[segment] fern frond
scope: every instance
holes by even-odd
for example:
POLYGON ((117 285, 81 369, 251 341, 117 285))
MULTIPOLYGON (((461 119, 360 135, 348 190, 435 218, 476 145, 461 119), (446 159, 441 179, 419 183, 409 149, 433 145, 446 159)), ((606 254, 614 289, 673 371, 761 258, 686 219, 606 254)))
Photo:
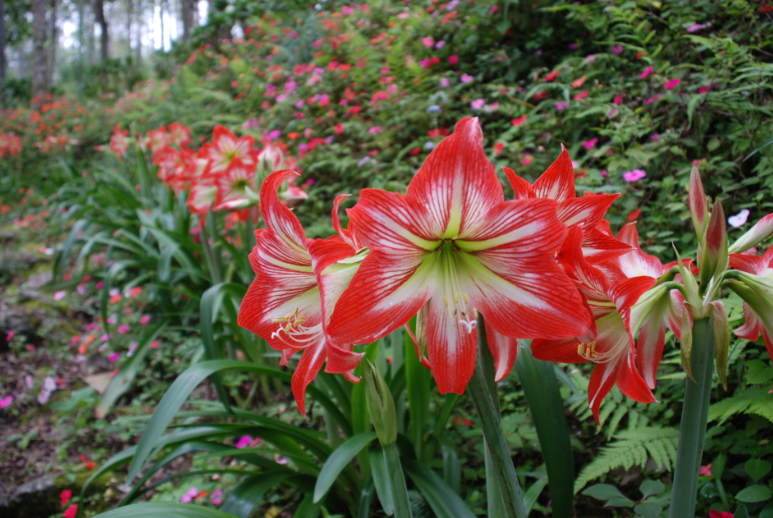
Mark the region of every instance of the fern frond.
POLYGON ((710 406, 708 418, 711 421, 719 419, 720 425, 733 416, 739 414, 754 414, 766 418, 773 423, 773 394, 769 394, 765 388, 753 388, 723 400, 710 406))
POLYGON ((600 453, 589 465, 585 466, 575 482, 574 492, 578 493, 589 481, 596 479, 617 468, 629 469, 635 465, 644 468, 650 456, 661 468, 671 471, 676 458, 676 450, 678 439, 678 430, 671 428, 648 427, 622 431, 616 435, 617 441, 602 449, 600 453))

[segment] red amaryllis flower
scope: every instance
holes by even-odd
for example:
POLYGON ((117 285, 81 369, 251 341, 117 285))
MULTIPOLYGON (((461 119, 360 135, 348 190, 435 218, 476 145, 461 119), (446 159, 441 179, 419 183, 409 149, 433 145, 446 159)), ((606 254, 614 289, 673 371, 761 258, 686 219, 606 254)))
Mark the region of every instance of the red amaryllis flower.
MULTIPOLYGON (((637 344, 636 358, 638 370, 651 389, 655 388, 657 371, 663 352, 667 326, 680 340, 681 336, 683 295, 676 289, 669 289, 661 285, 652 289, 641 297, 642 303, 635 306, 632 310, 632 325, 631 332, 635 334, 640 329, 637 344)), ((600 267, 611 279, 618 280, 644 276, 651 278, 656 281, 676 266, 678 262, 672 262, 665 265, 656 257, 643 252, 639 246, 638 233, 635 221, 624 226, 618 234, 617 239, 633 247, 632 251, 600 267)), ((691 259, 684 259, 683 264, 690 269, 693 265, 691 259)))
POLYGON ((233 164, 235 160, 239 160, 242 165, 254 169, 256 164, 255 158, 252 153, 252 149, 254 145, 254 138, 250 136, 245 136, 238 139, 230 130, 218 124, 214 129, 213 136, 213 142, 205 146, 204 148, 210 161, 210 174, 218 175, 225 171, 233 164))
POLYGON ((618 198, 620 194, 609 194, 599 195, 588 193, 580 198, 575 195, 575 174, 570 156, 565 148, 551 166, 532 184, 517 175, 512 169, 505 167, 504 171, 515 193, 515 199, 547 198, 557 201, 557 217, 569 227, 582 224, 584 229, 583 255, 591 263, 603 262, 628 252, 631 247, 613 238, 604 221, 604 217, 611 204, 618 198))
POLYGON ((598 423, 601 402, 616 383, 623 394, 637 401, 645 403, 655 402, 655 398, 636 368, 634 338, 629 329, 630 309, 640 296, 655 284, 655 280, 645 276, 610 283, 602 271, 587 263, 582 253, 582 227, 572 227, 558 258, 569 275, 576 283, 590 308, 595 322, 595 337, 586 336, 561 340, 534 339, 531 347, 534 357, 543 360, 567 363, 596 362, 590 381, 588 392, 590 406, 598 423))
MULTIPOLYGON (((360 362, 361 354, 353 353, 350 347, 335 346, 326 336, 326 327, 338 299, 361 263, 357 255, 360 244, 348 231, 324 240, 308 240, 300 223, 292 211, 283 205, 277 194, 278 187, 288 179, 299 175, 290 169, 272 173, 263 183, 260 194, 260 206, 267 228, 256 230, 256 245, 249 257, 256 276, 241 304, 237 323, 267 340, 271 347, 282 351, 281 364, 286 365, 289 358, 297 351, 304 351, 292 378, 292 390, 301 413, 305 414, 305 390, 327 359, 326 372, 343 374, 353 381, 358 380, 351 371, 360 362)), ((342 198, 336 200, 333 216, 335 228, 340 229, 336 210, 342 198)))
POLYGON ((254 189, 255 167, 245 165, 238 159, 234 159, 228 169, 216 178, 218 189, 218 195, 217 199, 216 210, 226 209, 231 210, 242 209, 254 203, 252 202, 257 200, 258 196, 254 189))
POLYGON ((203 177, 192 183, 190 194, 187 200, 187 205, 191 210, 199 215, 206 215, 211 209, 216 200, 217 196, 218 188, 215 182, 215 178, 203 177))
POLYGON ((742 283, 735 281, 731 283, 731 287, 744 299, 743 311, 746 323, 733 331, 738 337, 756 342, 761 332, 769 354, 773 359, 773 302, 769 295, 773 290, 773 246, 761 256, 746 254, 730 254, 729 258, 730 266, 742 272, 740 279, 742 283))
POLYGON ((151 150, 153 154, 165 147, 169 145, 169 138, 165 125, 156 130, 152 130, 148 131, 147 135, 148 135, 147 145, 151 150))
POLYGON ((110 150, 120 158, 123 158, 128 150, 129 146, 127 135, 128 135, 128 130, 121 130, 118 124, 114 126, 114 131, 111 137, 110 144, 110 150))
POLYGON ((188 127, 179 122, 175 122, 168 126, 169 135, 168 136, 170 141, 181 147, 191 143, 191 131, 188 127))
POLYGON ((545 337, 560 338, 585 334, 592 322, 575 288, 552 257, 565 238, 566 228, 555 216, 555 201, 541 199, 505 201, 501 184, 485 154, 481 129, 476 118, 464 118, 457 124, 454 133, 435 148, 411 182, 405 195, 374 189, 364 189, 356 206, 348 211, 359 237, 370 251, 337 305, 327 331, 335 343, 370 343, 403 325, 427 303, 426 334, 430 364, 441 392, 463 393, 475 367, 477 345, 476 312, 482 312, 491 328, 504 336, 524 338, 545 337))

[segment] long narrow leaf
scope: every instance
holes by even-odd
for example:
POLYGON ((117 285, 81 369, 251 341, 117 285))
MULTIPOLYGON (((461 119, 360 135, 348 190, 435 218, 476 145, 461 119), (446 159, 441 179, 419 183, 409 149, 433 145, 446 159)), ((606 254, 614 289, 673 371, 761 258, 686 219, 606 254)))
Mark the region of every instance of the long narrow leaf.
POLYGON ((320 473, 317 482, 314 493, 314 503, 319 502, 324 497, 339 475, 351 461, 362 449, 367 448, 370 443, 376 438, 376 432, 367 432, 353 436, 342 444, 329 456, 320 473))
POLYGON ((238 518, 233 515, 214 509, 198 505, 167 502, 152 502, 132 505, 112 510, 98 515, 94 518, 151 518, 155 517, 174 518, 238 518))
POLYGON ((403 468, 430 505, 437 518, 474 518, 475 516, 466 505, 464 501, 431 469, 415 461, 408 459, 402 459, 403 468))
POLYGON ((572 514, 574 487, 574 464, 570 436, 563 403, 553 364, 535 359, 528 348, 522 348, 518 355, 515 367, 523 388, 534 421, 542 452, 545 459, 549 482, 553 516, 557 518, 569 518, 572 514))
POLYGON ((384 457, 381 450, 371 450, 369 454, 374 486, 383 510, 389 516, 394 515, 394 506, 390 484, 384 457))
POLYGON ((223 512, 232 514, 241 518, 249 518, 255 508, 263 503, 265 493, 284 479, 287 475, 272 473, 256 475, 249 477, 240 483, 231 493, 227 498, 222 507, 223 512))

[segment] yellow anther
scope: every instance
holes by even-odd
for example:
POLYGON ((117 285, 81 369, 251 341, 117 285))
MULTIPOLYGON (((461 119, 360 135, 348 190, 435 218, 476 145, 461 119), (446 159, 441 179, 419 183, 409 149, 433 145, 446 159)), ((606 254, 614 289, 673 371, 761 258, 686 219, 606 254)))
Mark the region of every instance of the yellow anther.
POLYGON ((449 306, 449 302, 447 296, 444 296, 444 303, 447 308, 449 306))
POLYGON ((463 292, 462 295, 465 301, 465 303, 469 304, 469 298, 467 294, 463 292))

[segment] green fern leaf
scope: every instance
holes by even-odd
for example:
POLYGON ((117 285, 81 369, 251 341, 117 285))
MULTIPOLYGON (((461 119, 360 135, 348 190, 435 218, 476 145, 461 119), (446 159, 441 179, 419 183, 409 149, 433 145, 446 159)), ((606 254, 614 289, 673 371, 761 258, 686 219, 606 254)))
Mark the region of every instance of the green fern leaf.
POLYGON ((600 453, 589 465, 585 466, 575 482, 575 493, 579 492, 587 483, 602 476, 615 469, 620 468, 629 469, 635 465, 644 468, 650 456, 660 467, 670 471, 675 461, 678 436, 678 430, 671 428, 649 427, 623 431, 615 436, 617 441, 602 449, 600 453))
POLYGON ((728 419, 733 416, 739 414, 755 414, 765 418, 773 423, 773 394, 769 394, 765 388, 754 388, 742 392, 729 398, 723 400, 710 406, 708 419, 711 421, 719 419, 720 425, 728 419))

